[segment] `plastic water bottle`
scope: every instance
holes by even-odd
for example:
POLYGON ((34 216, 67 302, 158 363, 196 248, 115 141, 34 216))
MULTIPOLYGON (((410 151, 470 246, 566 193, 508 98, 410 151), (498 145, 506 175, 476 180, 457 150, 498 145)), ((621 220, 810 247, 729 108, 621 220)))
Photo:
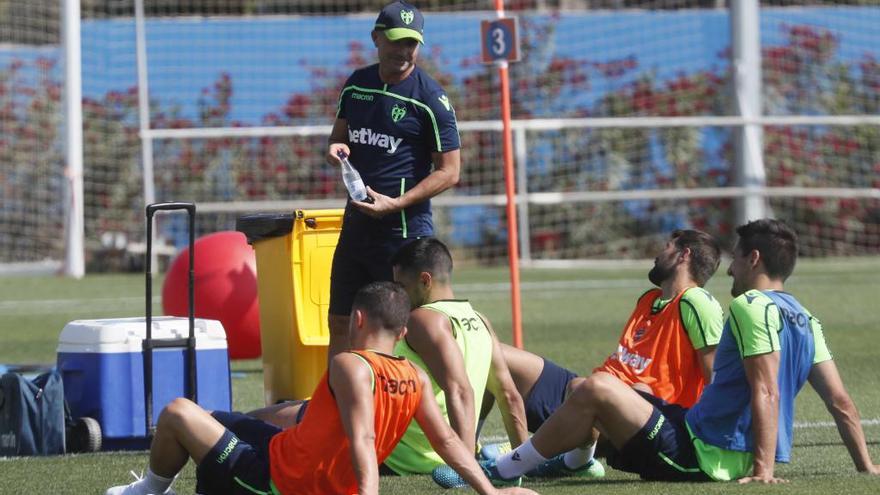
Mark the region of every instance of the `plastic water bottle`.
POLYGON ((341 149, 337 151, 337 155, 340 161, 341 165, 343 181, 348 191, 351 198, 356 201, 367 201, 370 199, 367 194, 366 188, 362 179, 359 173, 353 166, 348 158, 348 155, 341 149))

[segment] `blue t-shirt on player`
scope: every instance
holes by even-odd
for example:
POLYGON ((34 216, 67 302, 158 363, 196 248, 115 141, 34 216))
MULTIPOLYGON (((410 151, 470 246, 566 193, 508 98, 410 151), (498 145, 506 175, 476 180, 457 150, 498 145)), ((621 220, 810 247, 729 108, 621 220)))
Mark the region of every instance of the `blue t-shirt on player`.
POLYGON ((816 335, 812 323, 813 318, 792 295, 784 292, 751 290, 740 296, 731 303, 730 314, 715 355, 713 381, 704 390, 700 399, 686 414, 687 424, 696 437, 707 444, 733 451, 754 452, 751 410, 751 393, 743 362, 743 358, 774 351, 780 351, 778 378, 779 395, 778 426, 775 458, 776 462, 789 462, 791 453, 795 399, 807 379, 815 360, 817 344, 815 339, 820 339, 818 347, 825 349, 821 335, 816 335))
MULTIPOLYGON (((414 187, 432 171, 432 152, 445 152, 458 149, 460 145, 454 110, 443 88, 431 77, 417 66, 405 80, 391 85, 382 82, 379 75, 379 65, 375 64, 355 71, 346 82, 339 99, 337 118, 346 119, 351 162, 361 175, 365 184, 380 193, 392 197, 398 197, 414 187)), ((356 229, 386 238, 409 238, 433 235, 430 200, 378 220, 367 217, 348 203, 344 220, 346 229, 356 229)))

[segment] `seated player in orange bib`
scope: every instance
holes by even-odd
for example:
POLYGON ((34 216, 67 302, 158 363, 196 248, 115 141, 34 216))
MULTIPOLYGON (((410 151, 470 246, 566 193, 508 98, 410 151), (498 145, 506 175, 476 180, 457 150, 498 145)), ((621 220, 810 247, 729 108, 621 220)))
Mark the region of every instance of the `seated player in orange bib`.
MULTIPOLYGON (((443 420, 432 394, 422 393, 429 380, 425 373, 404 358, 390 355, 396 341, 404 336, 410 307, 409 299, 402 287, 392 282, 375 282, 361 289, 355 298, 350 320, 349 334, 353 351, 340 353, 332 358, 329 369, 317 386, 307 411, 299 424, 284 430, 243 414, 205 411, 187 399, 176 399, 162 411, 150 451, 150 460, 146 476, 128 485, 109 488, 106 495, 174 494, 171 483, 190 457, 198 464, 196 492, 204 495, 303 494, 376 494, 379 486, 378 466, 397 444, 412 419, 417 420, 443 458, 457 467, 480 493, 497 493, 471 454, 443 420)), ((509 493, 533 493, 517 488, 509 493)))
MULTIPOLYGON (((715 348, 719 341, 723 324, 722 309, 716 300, 703 287, 714 274, 720 264, 720 247, 711 235, 697 230, 679 230, 672 233, 648 275, 649 280, 658 287, 646 292, 640 297, 619 339, 617 348, 595 372, 610 373, 634 388, 669 402, 689 407, 695 403, 705 385, 710 381, 715 348)), ((570 389, 581 380, 575 373, 537 355, 501 344, 512 377, 524 400, 529 432, 535 432, 553 412, 560 407, 570 389)), ((587 449, 580 452, 574 451, 560 468, 574 469, 588 464, 593 450, 587 449)), ((485 457, 493 458, 510 448, 497 444, 484 446, 485 457)), ((485 397, 481 417, 488 415, 492 402, 485 397)), ((563 474, 551 468, 547 473, 532 472, 531 476, 563 474)))

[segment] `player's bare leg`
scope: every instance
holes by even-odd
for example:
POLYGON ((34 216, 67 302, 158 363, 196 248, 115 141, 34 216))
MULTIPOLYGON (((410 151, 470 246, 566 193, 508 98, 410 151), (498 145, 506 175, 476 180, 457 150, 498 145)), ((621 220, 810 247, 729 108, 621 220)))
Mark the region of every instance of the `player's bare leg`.
MULTIPOLYGON (((605 437, 601 436, 598 430, 594 427, 593 432, 593 437, 592 442, 594 442, 596 446, 595 452, 595 456, 600 457, 606 457, 613 447, 611 444, 605 437)), ((650 386, 642 383, 634 383, 631 387, 635 390, 650 394, 654 394, 650 386)))
POLYGON ((613 376, 603 373, 596 373, 574 387, 570 396, 560 408, 542 426, 532 438, 536 449, 547 458, 582 445, 592 437, 592 430, 594 426, 617 448, 622 448, 626 442, 636 434, 650 418, 653 411, 653 406, 636 393, 632 388, 613 376))
POLYGON ((296 418, 302 406, 307 401, 300 400, 296 401, 288 401, 258 409, 248 412, 247 415, 276 426, 282 429, 286 429, 297 424, 296 418))
POLYGON ((544 361, 541 357, 531 353, 503 343, 501 343, 501 347, 505 360, 508 364, 509 371, 520 394, 524 401, 529 397, 532 389, 540 377, 544 366, 544 361))
POLYGON ((150 467, 158 476, 173 477, 184 467, 190 457, 198 464, 223 435, 226 429, 206 411, 196 404, 186 399, 178 398, 171 402, 161 413, 157 425, 157 429, 152 442, 150 452, 150 467))
POLYGON ((186 399, 177 398, 165 407, 159 417, 156 431, 151 445, 149 465, 145 476, 128 485, 116 486, 107 490, 105 495, 127 495, 170 494, 174 493, 170 487, 177 475, 191 457, 196 463, 200 463, 206 455, 225 433, 224 427, 207 412, 196 404, 186 399))
POLYGON ((651 387, 643 383, 639 382, 632 384, 632 389, 653 395, 653 391, 651 387))
POLYGON ((497 461, 498 474, 503 478, 512 478, 523 474, 561 453, 582 447, 592 440, 594 427, 616 447, 620 448, 642 428, 653 412, 653 407, 630 387, 615 377, 605 373, 597 373, 572 386, 570 397, 550 416, 529 441, 497 461))
MULTIPOLYGON (((543 358, 504 343, 499 343, 512 378, 523 400, 527 400, 531 391, 541 374, 544 365, 543 358)), ((478 440, 482 426, 495 404, 495 400, 491 393, 487 390, 484 394, 479 415, 480 421, 478 425, 477 436, 478 440)), ((508 441, 493 445, 501 446, 504 452, 511 450, 508 441)))

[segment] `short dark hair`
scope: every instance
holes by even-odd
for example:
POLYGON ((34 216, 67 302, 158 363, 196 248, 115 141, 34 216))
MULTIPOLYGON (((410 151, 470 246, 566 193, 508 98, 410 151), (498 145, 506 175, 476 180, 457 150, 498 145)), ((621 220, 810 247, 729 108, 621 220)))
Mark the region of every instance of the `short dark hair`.
POLYGON ((387 281, 378 281, 369 284, 361 288, 356 294, 352 306, 353 310, 357 309, 363 311, 368 319, 374 324, 384 329, 399 332, 407 323, 410 311, 410 300, 404 288, 398 283, 387 281))
POLYGON ((689 247, 691 254, 691 259, 689 267, 689 272, 694 281, 701 287, 705 285, 718 269, 720 263, 721 253, 720 245, 714 237, 704 231, 684 229, 674 231, 670 237, 679 251, 689 247))
POLYGON ((450 252, 445 244, 437 238, 427 237, 410 242, 398 250, 392 258, 391 265, 398 267, 404 272, 413 273, 427 272, 439 280, 447 281, 453 269, 453 261, 450 252))
POLYGON ((786 280, 794 270, 798 254, 798 237, 795 231, 782 220, 765 218, 747 223, 736 228, 739 239, 738 243, 740 254, 746 255, 753 250, 757 250, 760 254, 765 270, 772 279, 786 280))

